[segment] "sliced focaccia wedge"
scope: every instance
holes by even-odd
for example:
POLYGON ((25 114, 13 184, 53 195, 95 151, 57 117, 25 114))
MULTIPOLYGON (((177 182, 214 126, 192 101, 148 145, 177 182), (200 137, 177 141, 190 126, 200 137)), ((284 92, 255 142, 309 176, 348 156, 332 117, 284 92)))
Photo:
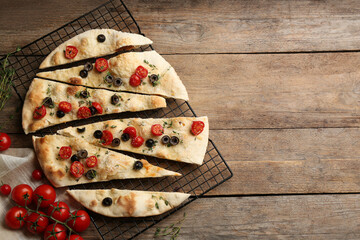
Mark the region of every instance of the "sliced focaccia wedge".
POLYGON ((44 173, 51 183, 56 187, 60 187, 94 182, 107 181, 115 179, 143 178, 147 178, 169 176, 180 176, 181 174, 152 165, 143 159, 139 160, 114 151, 92 145, 81 139, 56 135, 48 135, 44 137, 33 137, 33 143, 36 154, 44 173))
POLYGON ((38 73, 37 76, 78 85, 115 90, 116 91, 126 91, 164 96, 164 97, 188 100, 188 95, 185 87, 172 66, 161 56, 155 51, 147 51, 143 52, 130 52, 124 53, 112 58, 108 62, 108 68, 100 73, 98 70, 99 68, 98 63, 93 64, 87 63, 83 66, 81 66, 53 71, 43 72, 38 73), (141 77, 133 76, 137 75, 141 77))
POLYGON ((190 194, 173 192, 160 192, 140 191, 130 190, 108 189, 100 189, 96 190, 67 190, 67 193, 71 195, 74 199, 90 210, 102 215, 110 217, 144 217, 158 215, 168 211, 178 206, 187 199, 189 198, 190 194))
POLYGON ((151 40, 139 34, 136 34, 118 31, 111 29, 92 29, 75 36, 60 45, 49 54, 40 65, 40 69, 64 64, 94 57, 98 57, 114 53, 121 50, 127 50, 140 47, 140 46, 152 44, 151 40))
POLYGON ((85 125, 80 128, 70 127, 57 131, 60 135, 71 136, 82 138, 92 144, 109 148, 137 153, 172 160, 201 165, 203 161, 208 142, 209 126, 207 117, 180 117, 176 118, 148 119, 135 118, 106 121, 85 125), (115 145, 112 141, 116 141, 115 145))
POLYGON ((164 98, 156 96, 151 96, 127 93, 116 93, 106 90, 90 89, 80 86, 76 86, 60 83, 38 79, 35 78, 32 82, 26 96, 23 107, 22 118, 22 123, 25 134, 50 126, 79 119, 84 119, 92 116, 131 111, 131 112, 166 107, 166 102, 164 98))

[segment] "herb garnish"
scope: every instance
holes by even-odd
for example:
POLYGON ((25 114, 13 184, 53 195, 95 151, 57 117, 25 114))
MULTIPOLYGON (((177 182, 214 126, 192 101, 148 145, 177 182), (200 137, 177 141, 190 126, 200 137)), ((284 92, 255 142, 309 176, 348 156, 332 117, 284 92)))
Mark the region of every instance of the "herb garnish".
POLYGON ((158 68, 154 65, 152 64, 151 64, 146 60, 144 60, 144 64, 145 63, 151 67, 152 69, 153 70, 158 68))
POLYGON ((154 234, 154 238, 160 237, 163 236, 171 236, 170 240, 175 240, 179 236, 183 221, 184 221, 186 217, 186 213, 184 213, 183 218, 177 222, 170 225, 166 227, 162 228, 157 228, 154 234))
POLYGON ((168 127, 166 128, 171 128, 173 123, 171 119, 171 121, 169 124, 167 121, 163 121, 163 128, 168 127))

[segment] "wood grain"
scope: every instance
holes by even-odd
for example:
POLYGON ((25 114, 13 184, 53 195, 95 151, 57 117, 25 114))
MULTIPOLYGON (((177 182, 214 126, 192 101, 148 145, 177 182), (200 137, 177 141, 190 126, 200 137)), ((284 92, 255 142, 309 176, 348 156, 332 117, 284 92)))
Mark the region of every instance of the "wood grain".
MULTIPOLYGON (((318 1, 310 0, 306 1, 286 0, 256 1, 213 0, 203 1, 169 1, 165 0, 159 1, 136 0, 134 1, 124 1, 140 25, 143 32, 155 42, 154 46, 161 53, 200 53, 269 52, 320 51, 347 50, 360 50, 360 43, 358 34, 360 27, 360 3, 355 0, 349 0, 341 1, 341 7, 336 0, 318 1)), ((2 42, 0 53, 12 52, 16 47, 30 42, 93 9, 105 1, 101 0, 92 1, 80 0, 75 3, 69 0, 59 1, 52 0, 26 1, 17 0, 11 1, 1 0, 0 21, 6 23, 0 26, 0 35, 2 42)))
MULTIPOLYGON (((183 209, 141 235, 136 240, 151 239, 157 227, 165 227, 176 222, 182 218, 183 212, 187 212, 187 217, 183 224, 179 240, 194 239, 194 240, 211 239, 211 240, 236 239, 316 239, 320 240, 337 239, 360 239, 360 228, 357 220, 360 214, 360 199, 359 195, 316 195, 304 196, 300 195, 298 196, 283 196, 249 197, 222 198, 200 199, 187 206, 183 209)), ((159 238, 159 240, 164 240, 170 238, 159 238)))

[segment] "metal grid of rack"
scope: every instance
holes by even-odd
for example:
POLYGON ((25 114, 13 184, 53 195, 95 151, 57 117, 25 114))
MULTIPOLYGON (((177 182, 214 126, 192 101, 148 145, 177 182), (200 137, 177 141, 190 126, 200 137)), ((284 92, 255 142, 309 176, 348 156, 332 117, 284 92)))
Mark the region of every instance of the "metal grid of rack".
MULTIPOLYGON (((106 182, 79 185, 71 188, 83 189, 112 188, 139 190, 181 192, 191 193, 191 197, 180 206, 159 216, 140 218, 110 218, 88 211, 96 228, 103 239, 132 239, 167 217, 221 184, 232 177, 231 171, 213 142, 209 140, 208 147, 203 164, 199 166, 149 157, 125 152, 132 157, 145 158, 151 163, 182 174, 182 177, 172 177, 148 179, 139 179, 117 180, 106 182)), ((140 28, 129 11, 121 0, 111 0, 91 11, 27 45, 9 59, 10 67, 15 68, 14 89, 22 102, 30 84, 38 71, 38 67, 44 58, 58 45, 84 31, 96 28, 107 28, 141 34, 140 28)), ((183 116, 188 117, 196 116, 189 103, 181 100, 167 99, 167 108, 133 113, 121 113, 87 119, 51 127, 39 132, 39 134, 53 133, 64 127, 80 125, 104 120, 128 117, 154 118, 183 116)), ((139 50, 153 49, 151 45, 139 50)))

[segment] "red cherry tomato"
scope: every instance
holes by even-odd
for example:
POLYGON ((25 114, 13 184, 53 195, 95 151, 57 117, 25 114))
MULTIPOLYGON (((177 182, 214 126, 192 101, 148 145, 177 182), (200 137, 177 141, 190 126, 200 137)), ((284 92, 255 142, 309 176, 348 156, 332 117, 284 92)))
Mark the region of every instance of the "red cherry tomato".
POLYGON ((141 79, 146 78, 148 74, 148 70, 145 68, 141 66, 138 66, 135 71, 135 75, 136 73, 141 79))
POLYGON ((52 186, 45 184, 38 186, 35 190, 33 196, 33 201, 35 205, 37 205, 39 199, 42 199, 40 206, 42 208, 48 207, 50 204, 54 203, 54 202, 56 198, 56 194, 55 190, 52 186))
POLYGON ((193 135, 198 135, 204 130, 204 126, 205 126, 203 122, 201 121, 193 121, 191 128, 191 131, 193 135))
POLYGON ((16 207, 12 207, 6 214, 5 218, 5 222, 8 227, 12 229, 20 229, 25 223, 24 218, 25 218, 27 214, 27 210, 24 208, 19 207, 15 206, 16 207))
POLYGON ((84 167, 82 163, 78 161, 74 161, 71 166, 70 169, 70 173, 76 178, 77 178, 81 177, 84 173, 84 167))
POLYGON ((144 140, 141 136, 136 136, 136 137, 132 139, 131 144, 133 147, 139 147, 143 144, 144 140))
POLYGON ((159 124, 154 124, 153 126, 152 124, 151 130, 152 134, 156 136, 160 136, 163 135, 164 131, 163 127, 159 124))
POLYGON ((41 171, 37 169, 36 169, 32 172, 32 176, 34 180, 41 180, 42 179, 42 175, 43 176, 41 171))
POLYGON ((68 225, 74 230, 77 232, 82 232, 86 230, 89 227, 90 223, 90 218, 86 211, 82 210, 73 211, 69 219, 71 219, 72 220, 68 221, 68 225))
POLYGON ((135 74, 132 74, 130 78, 129 83, 131 86, 136 87, 140 85, 141 84, 141 80, 139 76, 135 74))
POLYGON ((55 223, 47 226, 44 233, 44 239, 47 240, 65 240, 66 238, 66 230, 67 230, 63 225, 56 223, 55 223))
POLYGON ((137 133, 136 129, 133 127, 128 127, 124 129, 123 133, 125 133, 130 134, 128 135, 132 138, 136 137, 137 133))
POLYGON ((4 185, 1 185, 0 190, 1 194, 5 195, 9 195, 11 191, 11 189, 10 185, 6 184, 2 184, 4 185))
POLYGON ((112 133, 108 130, 104 130, 103 133, 102 138, 101 136, 101 141, 103 145, 110 145, 113 139, 113 137, 112 133))
POLYGON ((8 135, 5 133, 0 133, 0 151, 2 151, 6 150, 10 147, 11 143, 11 139, 10 139, 9 135, 8 135))
POLYGON ((59 154, 60 158, 65 159, 69 159, 71 157, 72 153, 71 147, 67 146, 62 146, 59 151, 59 154))
POLYGON ((68 206, 65 202, 59 201, 58 201, 51 204, 50 205, 47 210, 47 215, 52 216, 53 218, 62 222, 66 222, 65 221, 70 215, 70 211, 68 206))
POLYGON ((81 119, 85 119, 91 117, 91 110, 87 107, 84 106, 79 108, 77 113, 77 117, 81 119))
POLYGON ((65 52, 65 58, 70 59, 71 59, 75 58, 78 52, 78 49, 74 46, 67 46, 65 52))
POLYGON ((29 185, 25 184, 19 184, 21 185, 17 185, 13 190, 11 195, 12 199, 16 203, 21 206, 29 205, 31 203, 33 195, 33 191, 31 187, 29 185))
POLYGON ((39 107, 36 107, 33 113, 33 118, 36 119, 42 119, 46 114, 46 109, 44 105, 43 105, 39 107))
POLYGON ((98 58, 95 63, 95 68, 98 70, 96 71, 103 72, 107 70, 109 66, 108 65, 108 61, 106 59, 102 58, 98 58))
MULTIPOLYGON (((47 217, 39 215, 38 213, 34 212, 33 211, 30 215, 26 216, 25 220, 26 222, 26 226, 28 231, 34 234, 37 233, 39 233, 44 232, 49 223, 49 219, 47 217)), ((39 212, 40 214, 44 214, 44 215, 46 214, 40 211, 39 212)))
POLYGON ((68 240, 84 240, 81 236, 77 235, 72 235, 68 238, 66 239, 68 240))
POLYGON ((72 110, 72 106, 71 103, 64 101, 63 101, 59 103, 59 110, 64 111, 62 112, 67 113, 71 111, 72 110))
POLYGON ((96 166, 97 164, 97 157, 95 156, 91 156, 86 159, 86 163, 87 167, 92 168, 96 166))
POLYGON ((96 109, 99 114, 102 114, 103 113, 103 109, 101 105, 99 104, 101 103, 96 102, 92 102, 92 106, 96 109))

